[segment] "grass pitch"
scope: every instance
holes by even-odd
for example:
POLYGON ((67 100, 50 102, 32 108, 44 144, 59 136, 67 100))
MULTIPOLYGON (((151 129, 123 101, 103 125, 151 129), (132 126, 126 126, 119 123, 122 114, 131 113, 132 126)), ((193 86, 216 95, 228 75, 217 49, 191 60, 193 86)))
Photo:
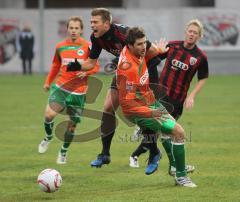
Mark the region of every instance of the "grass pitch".
MULTIPOLYGON (((26 77, 14 75, 0 75, 0 90, 1 94, 0 105, 0 134, 1 138, 0 145, 0 201, 97 201, 197 201, 239 201, 240 195, 240 107, 240 96, 239 91, 240 75, 224 76, 211 76, 203 90, 198 96, 193 110, 184 112, 180 122, 184 127, 186 132, 186 158, 188 163, 195 165, 196 171, 190 176, 199 187, 194 189, 175 186, 172 177, 168 176, 167 171, 168 164, 167 157, 160 144, 163 155, 158 171, 150 176, 144 174, 147 155, 140 156, 140 169, 133 169, 128 166, 128 157, 138 144, 130 139, 134 127, 128 127, 124 122, 120 122, 111 147, 111 154, 112 160, 111 164, 100 169, 91 168, 89 164, 101 150, 100 138, 91 141, 71 144, 68 155, 68 164, 59 166, 55 163, 58 151, 61 145, 61 141, 55 138, 46 154, 42 155, 38 154, 37 148, 44 135, 43 122, 43 116, 48 94, 41 90, 45 76, 38 76, 26 77), (49 194, 39 191, 36 181, 38 175, 44 168, 55 168, 62 174, 63 184, 59 191, 49 194)), ((106 93, 111 81, 111 76, 98 75, 98 78, 103 81, 104 86, 95 103, 86 105, 86 108, 101 111, 106 93)), ((78 127, 78 133, 91 131, 99 126, 100 121, 87 118, 83 118, 82 122, 78 127)), ((62 116, 55 119, 55 126, 66 118, 62 116)))

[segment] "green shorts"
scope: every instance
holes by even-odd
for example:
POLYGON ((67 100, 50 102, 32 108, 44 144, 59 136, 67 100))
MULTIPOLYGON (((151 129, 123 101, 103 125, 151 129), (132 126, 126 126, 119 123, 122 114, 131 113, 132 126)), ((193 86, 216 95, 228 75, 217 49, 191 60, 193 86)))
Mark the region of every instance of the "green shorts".
POLYGON ((80 119, 82 112, 84 108, 86 98, 86 94, 75 94, 71 92, 65 90, 53 84, 51 87, 50 92, 49 99, 48 97, 48 102, 50 106, 56 104, 60 105, 62 108, 61 112, 66 114, 69 115, 71 120, 76 123, 80 123, 81 119, 80 119))
POLYGON ((149 129, 147 130, 151 130, 157 133, 157 132, 161 132, 165 134, 170 134, 174 128, 176 122, 170 115, 167 111, 164 106, 157 101, 152 105, 149 107, 152 109, 162 109, 160 110, 166 113, 159 118, 146 118, 133 116, 131 117, 127 117, 131 120, 130 121, 138 125, 143 131, 149 129))

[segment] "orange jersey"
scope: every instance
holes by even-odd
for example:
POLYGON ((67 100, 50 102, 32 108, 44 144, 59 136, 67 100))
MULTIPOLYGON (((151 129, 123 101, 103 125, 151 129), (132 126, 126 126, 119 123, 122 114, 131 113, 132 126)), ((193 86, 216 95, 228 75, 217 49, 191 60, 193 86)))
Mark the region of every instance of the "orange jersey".
POLYGON ((155 99, 154 95, 149 86, 149 77, 145 58, 139 59, 132 55, 126 46, 125 46, 121 53, 118 65, 117 72, 117 85, 119 93, 119 102, 123 112, 127 116, 132 116, 151 117, 151 109, 148 107, 152 104, 155 103, 155 99))
POLYGON ((80 37, 74 42, 73 42, 69 39, 67 39, 57 44, 50 72, 49 73, 45 82, 46 85, 50 85, 54 80, 56 77, 56 85, 65 90, 72 92, 81 94, 85 94, 87 90, 87 76, 96 73, 99 69, 99 64, 97 63, 95 67, 91 70, 85 72, 87 75, 86 77, 82 78, 77 77, 77 74, 81 71, 77 71, 67 72, 67 64, 74 61, 76 57, 79 61, 85 60, 88 58, 90 50, 89 49, 89 42, 84 39, 80 37))

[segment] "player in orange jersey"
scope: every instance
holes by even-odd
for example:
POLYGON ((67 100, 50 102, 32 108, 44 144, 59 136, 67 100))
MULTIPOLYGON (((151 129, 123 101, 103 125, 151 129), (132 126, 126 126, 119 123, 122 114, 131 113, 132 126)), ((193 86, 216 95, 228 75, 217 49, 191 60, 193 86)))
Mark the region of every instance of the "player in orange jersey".
MULTIPOLYGON (((176 175, 175 180, 176 184, 187 187, 196 187, 196 186, 187 175, 185 168, 184 134, 184 130, 167 111, 155 98, 153 93, 149 86, 149 76, 145 59, 146 49, 146 38, 144 30, 135 26, 129 30, 127 35, 126 42, 127 45, 122 50, 119 61, 117 71, 117 84, 119 95, 119 102, 123 112, 127 119, 136 124, 143 130, 150 130, 155 134, 161 132, 171 135, 173 146, 173 153, 176 163, 176 175)), ((150 156, 147 167, 145 171, 147 175, 151 174, 157 170, 160 157, 160 153, 158 152, 156 140, 149 141, 149 134, 146 135, 146 147, 148 147, 150 151, 150 156)))
POLYGON ((47 77, 43 87, 45 91, 50 90, 50 93, 45 113, 45 123, 44 123, 46 135, 39 145, 38 149, 39 153, 45 153, 53 137, 52 131, 53 129, 53 118, 60 113, 66 113, 69 117, 68 125, 64 135, 64 142, 58 154, 57 161, 58 164, 66 164, 66 154, 74 136, 74 132, 77 124, 80 120, 81 113, 84 107, 88 85, 87 85, 88 75, 96 73, 99 69, 98 62, 93 69, 85 72, 67 68, 68 64, 76 60, 83 61, 87 59, 90 53, 89 42, 79 36, 83 33, 83 23, 81 18, 77 17, 72 17, 68 20, 67 27, 69 37, 65 40, 57 44, 51 69, 47 77), (56 77, 56 81, 51 87, 51 85, 56 77))

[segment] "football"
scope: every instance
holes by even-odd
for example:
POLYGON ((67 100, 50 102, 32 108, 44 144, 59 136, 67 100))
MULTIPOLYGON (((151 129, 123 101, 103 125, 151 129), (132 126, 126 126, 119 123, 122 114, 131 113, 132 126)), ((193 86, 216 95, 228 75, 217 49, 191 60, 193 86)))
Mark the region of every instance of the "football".
POLYGON ((57 191, 61 185, 62 183, 62 178, 60 174, 57 170, 48 168, 48 169, 43 170, 39 175, 37 179, 37 182, 40 188, 43 192, 51 193, 57 191))

